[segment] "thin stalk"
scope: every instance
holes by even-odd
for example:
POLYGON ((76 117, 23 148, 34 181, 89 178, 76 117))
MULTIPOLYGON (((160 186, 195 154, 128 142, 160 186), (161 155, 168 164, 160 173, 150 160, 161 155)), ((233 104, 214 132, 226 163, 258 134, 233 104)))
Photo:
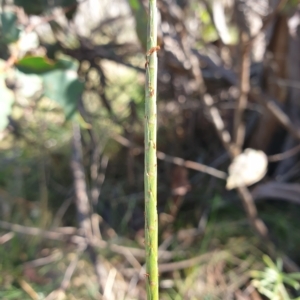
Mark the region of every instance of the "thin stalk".
POLYGON ((157 263, 158 243, 157 204, 157 158, 156 154, 157 132, 157 121, 156 116, 157 110, 156 106, 157 88, 157 55, 156 51, 160 49, 157 45, 157 13, 156 0, 149 0, 149 14, 147 38, 147 45, 146 62, 145 66, 146 70, 145 99, 145 171, 144 175, 145 197, 145 239, 146 261, 146 274, 147 296, 147 300, 158 300, 158 267, 157 263))

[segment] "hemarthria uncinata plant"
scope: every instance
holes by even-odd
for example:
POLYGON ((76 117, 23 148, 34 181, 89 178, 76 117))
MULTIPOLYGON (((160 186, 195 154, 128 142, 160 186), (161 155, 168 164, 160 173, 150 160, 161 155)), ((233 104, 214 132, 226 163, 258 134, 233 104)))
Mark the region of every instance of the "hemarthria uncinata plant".
POLYGON ((159 300, 158 285, 158 269, 157 256, 158 250, 157 195, 157 159, 156 155, 157 141, 157 107, 156 103, 157 93, 157 52, 160 48, 157 44, 157 13, 156 0, 149 0, 149 11, 147 35, 147 48, 145 68, 146 70, 145 97, 145 141, 144 145, 145 149, 145 165, 144 178, 145 200, 145 239, 146 261, 146 272, 147 298, 149 300, 159 300))

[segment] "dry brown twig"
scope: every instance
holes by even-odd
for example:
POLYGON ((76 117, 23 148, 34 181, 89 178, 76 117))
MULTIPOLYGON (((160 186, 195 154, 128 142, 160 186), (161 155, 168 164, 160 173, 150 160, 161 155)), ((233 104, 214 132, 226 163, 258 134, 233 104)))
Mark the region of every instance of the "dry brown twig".
POLYGON ((73 200, 74 200, 73 197, 68 197, 70 198, 65 199, 57 211, 53 219, 52 226, 52 228, 54 228, 58 227, 61 222, 62 218, 71 204, 72 204, 73 200))
POLYGON ((275 162, 283 160, 291 157, 299 153, 300 151, 300 145, 298 145, 282 153, 272 155, 268 156, 268 161, 271 162, 275 162))
MULTIPOLYGON (((252 87, 249 93, 249 98, 257 103, 261 104, 268 110, 269 110, 279 123, 296 139, 300 141, 300 130, 295 127, 288 116, 270 96, 264 93, 257 87, 252 87)), ((202 55, 198 53, 200 59, 205 61, 215 72, 220 73, 232 86, 237 86, 237 81, 236 77, 234 73, 227 70, 223 67, 214 63, 209 57, 202 55)), ((215 122, 215 126, 217 125, 219 129, 217 131, 220 137, 224 136, 225 140, 229 141, 228 132, 226 133, 222 132, 222 126, 220 126, 220 116, 217 109, 215 110, 211 110, 211 112, 214 116, 215 122)), ((297 153, 291 149, 287 151, 280 154, 276 154, 276 157, 270 156, 270 161, 278 161, 281 154, 283 159, 297 153)), ((209 100, 209 104, 212 105, 213 101, 209 100)))
POLYGON ((36 300, 40 299, 39 295, 37 293, 29 283, 23 279, 18 279, 18 282, 22 289, 29 295, 32 300, 36 300))
POLYGON ((0 237, 0 245, 4 244, 13 238, 15 234, 13 233, 15 232, 9 232, 5 234, 0 237))
MULTIPOLYGON (((268 252, 271 257, 276 257, 276 251, 274 246, 269 236, 268 229, 263 221, 258 217, 257 210, 254 200, 252 196, 247 187, 241 187, 237 189, 239 195, 240 195, 241 199, 249 220, 252 226, 264 241, 268 252)), ((299 269, 297 265, 289 258, 283 255, 282 257, 284 266, 288 271, 293 272, 297 272, 299 269)), ((224 139, 223 143, 226 149, 233 149, 229 145, 224 139)), ((235 153, 234 152, 230 152, 231 157, 234 157, 235 153)), ((217 121, 212 121, 215 123, 217 121)), ((216 123, 215 126, 217 128, 216 123)))
POLYGON ((83 244, 79 246, 75 255, 76 255, 74 259, 72 259, 69 265, 66 270, 64 277, 59 288, 51 292, 45 299, 46 300, 53 300, 58 299, 60 294, 62 294, 64 295, 70 283, 70 281, 76 268, 80 255, 83 253, 86 248, 86 246, 87 245, 83 244))
MULTIPOLYGON (((70 231, 68 227, 67 230, 55 231, 50 231, 39 229, 39 228, 23 226, 18 224, 14 224, 4 221, 0 221, 0 228, 11 231, 16 233, 35 236, 40 236, 47 239, 55 240, 65 242, 70 242, 76 245, 85 244, 87 243, 85 237, 73 233, 77 231, 77 229, 72 227, 70 231)), ((144 250, 139 248, 128 247, 115 244, 102 240, 95 238, 91 242, 94 247, 101 249, 106 249, 118 254, 126 256, 128 254, 128 250, 135 257, 140 259, 144 259, 145 255, 144 250)), ((159 253, 161 260, 169 260, 173 258, 176 253, 170 251, 161 250, 159 253)))
POLYGON ((60 253, 54 252, 48 256, 36 259, 32 261, 25 262, 23 265, 25 268, 34 268, 42 266, 49 264, 50 264, 57 261, 63 257, 62 253, 60 253))
POLYGON ((280 12, 283 8, 284 6, 287 2, 287 0, 280 0, 277 5, 275 9, 274 9, 272 13, 271 13, 263 20, 263 24, 258 33, 250 38, 249 42, 249 46, 251 46, 255 40, 260 34, 262 32, 266 30, 266 29, 274 19, 280 12))
POLYGON ((249 36, 249 34, 241 29, 240 31, 241 53, 240 59, 241 59, 240 67, 239 80, 239 92, 240 92, 234 117, 234 123, 233 140, 236 147, 235 154, 239 154, 241 152, 244 141, 245 135, 245 125, 243 119, 244 114, 246 107, 247 109, 248 96, 250 89, 250 70, 251 60, 250 56, 252 47, 255 40, 267 27, 270 23, 283 7, 287 0, 281 0, 271 14, 269 14, 263 22, 263 24, 261 28, 257 34, 253 36, 249 36))
MULTIPOLYGON (((249 221, 252 226, 262 239, 265 243, 267 250, 272 257, 276 257, 276 253, 275 248, 269 236, 268 229, 264 222, 258 217, 257 209, 252 196, 247 187, 240 187, 236 189, 240 196, 249 221)), ((294 272, 299 270, 298 266, 291 260, 287 256, 283 256, 282 259, 283 259, 284 267, 289 271, 294 272)), ((222 141, 226 150, 227 148, 232 158, 235 156, 235 152, 230 144, 230 140, 223 139, 222 141)), ((214 115, 210 112, 212 119, 215 126, 218 131, 222 128, 225 128, 224 124, 221 126, 216 123, 223 121, 219 115, 217 120, 214 119, 214 115)), ((213 108, 208 106, 212 101, 211 96, 205 93, 204 97, 204 101, 209 109, 213 108), (207 99, 211 99, 208 103, 207 99)), ((225 136, 228 138, 229 134, 224 135, 224 132, 218 133, 221 138, 225 136)))
POLYGON ((73 126, 72 152, 71 167, 74 179, 75 198, 75 202, 77 210, 78 220, 80 228, 84 230, 84 234, 86 238, 91 238, 93 234, 92 231, 92 227, 90 218, 91 210, 89 201, 87 193, 87 189, 86 185, 85 174, 82 161, 81 136, 80 128, 79 125, 74 123, 73 126))
MULTIPOLYGON (((210 94, 208 94, 202 75, 200 66, 198 58, 190 50, 190 57, 192 68, 192 73, 199 87, 199 92, 202 98, 221 141, 231 157, 232 158, 236 157, 236 152, 235 145, 232 144, 231 137, 229 133, 226 129, 223 121, 217 108, 213 106, 213 100, 210 94)), ((256 206, 250 192, 247 187, 237 188, 237 190, 241 198, 241 199, 249 220, 251 224, 258 234, 264 239, 266 239, 268 235, 268 231, 267 228, 261 219, 258 218, 256 206)))
MULTIPOLYGON (((232 158, 236 157, 236 152, 235 145, 232 145, 231 138, 229 132, 225 128, 223 121, 217 108, 213 107, 213 99, 208 93, 205 85, 203 79, 200 66, 199 61, 195 54, 191 50, 190 54, 190 58, 192 67, 192 73, 199 87, 199 92, 203 100, 219 136, 221 141, 231 157, 232 158)), ((238 187, 237 191, 241 199, 249 221, 250 223, 257 233, 265 243, 268 252, 270 256, 275 257, 276 253, 275 248, 269 236, 268 229, 264 222, 258 217, 257 209, 252 196, 247 187, 238 187)), ((285 268, 290 271, 297 271, 298 269, 297 265, 292 262, 291 260, 284 256, 283 261, 285 268)))
MULTIPOLYGON (((235 148, 231 143, 231 138, 229 133, 226 129, 221 117, 216 107, 212 106, 213 102, 212 98, 209 94, 205 94, 203 99, 210 114, 212 120, 218 133, 221 140, 224 146, 227 150, 232 158, 236 155, 235 148)), ((241 197, 245 210, 248 216, 249 221, 263 239, 269 234, 267 228, 262 221, 258 218, 257 214, 257 210, 253 199, 247 187, 242 187, 237 189, 238 192, 241 197)))
MULTIPOLYGON (((213 106, 213 100, 210 94, 208 94, 202 75, 199 60, 191 49, 188 54, 190 58, 190 62, 192 67, 191 70, 193 76, 199 88, 199 93, 201 96, 207 109, 213 123, 219 136, 221 141, 231 157, 234 158, 237 154, 235 145, 233 145, 230 134, 226 129, 222 119, 219 112, 217 108, 213 106)), ((263 222, 258 216, 256 206, 252 197, 247 187, 239 188, 237 190, 242 200, 243 205, 247 214, 249 220, 251 224, 258 234, 264 239, 266 239, 268 235, 268 231, 267 228, 263 222)))
POLYGON ((260 89, 256 87, 256 88, 249 93, 250 97, 256 101, 257 102, 262 104, 265 108, 269 110, 280 124, 296 139, 300 141, 300 129, 295 128, 290 119, 276 103, 271 98, 271 97, 263 93, 260 89))
MULTIPOLYGON (((181 166, 201 172, 205 173, 220 179, 226 179, 228 175, 224 172, 203 164, 196 162, 182 159, 182 158, 172 156, 168 155, 163 152, 159 151, 157 151, 157 158, 164 161, 175 164, 176 165, 181 166)), ((112 137, 112 138, 119 143, 124 146, 133 148, 135 153, 138 154, 142 153, 143 149, 142 147, 137 146, 129 141, 128 139, 120 135, 116 134, 115 133, 112 137)))
POLYGON ((251 49, 247 43, 249 39, 246 32, 240 32, 241 44, 241 61, 240 65, 239 86, 239 97, 237 103, 237 105, 234 116, 234 125, 233 140, 235 144, 235 151, 234 155, 241 153, 244 141, 245 135, 245 125, 243 119, 245 110, 247 106, 249 89, 250 89, 250 49, 251 49))
MULTIPOLYGON (((240 33, 241 47, 241 59, 239 81, 239 88, 240 94, 237 103, 237 107, 235 111, 234 117, 234 121, 233 140, 235 147, 233 150, 235 155, 240 153, 244 142, 245 130, 245 125, 243 119, 244 112, 247 106, 248 98, 248 94, 250 90, 250 58, 251 48, 255 39, 266 29, 277 14, 281 11, 287 0, 280 0, 275 9, 264 19, 263 24, 261 28, 257 34, 251 37, 245 32, 242 29, 240 33)), ((210 8, 209 4, 205 0, 204 2, 207 8, 210 8)), ((194 69, 195 76, 196 74, 194 69)), ((199 74, 196 75, 199 77, 199 74)))

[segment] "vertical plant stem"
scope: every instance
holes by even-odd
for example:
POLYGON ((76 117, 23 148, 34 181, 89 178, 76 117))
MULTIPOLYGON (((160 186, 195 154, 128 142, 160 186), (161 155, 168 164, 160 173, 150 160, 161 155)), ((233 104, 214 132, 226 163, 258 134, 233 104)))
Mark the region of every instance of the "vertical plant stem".
POLYGON ((250 88, 250 56, 251 44, 249 44, 249 38, 245 32, 241 32, 240 37, 241 35, 241 53, 240 76, 240 81, 239 85, 240 93, 235 112, 234 119, 234 131, 233 138, 235 145, 235 151, 234 155, 237 155, 241 153, 244 142, 245 134, 245 125, 243 120, 246 107, 247 107, 248 97, 249 92, 250 88))
POLYGON ((158 235, 157 212, 157 168, 156 145, 157 125, 156 114, 157 110, 156 106, 157 84, 157 55, 156 51, 160 48, 156 45, 157 41, 157 13, 156 0, 149 0, 149 14, 147 38, 146 69, 145 100, 145 170, 144 177, 145 199, 145 239, 146 261, 146 270, 147 300, 158 300, 158 268, 157 261, 158 235))

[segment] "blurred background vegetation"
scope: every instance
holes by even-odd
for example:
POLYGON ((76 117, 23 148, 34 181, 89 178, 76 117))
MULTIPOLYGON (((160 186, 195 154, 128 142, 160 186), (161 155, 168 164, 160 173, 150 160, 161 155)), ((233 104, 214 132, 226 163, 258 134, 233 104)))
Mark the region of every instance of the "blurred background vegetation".
MULTIPOLYGON (((147 0, 1 0, 0 17, 0 299, 145 299, 144 243, 143 136, 147 0)), ((297 0, 201 0, 158 0, 159 15, 158 130, 158 182, 160 299, 234 299, 238 300, 283 299, 300 299, 299 285, 300 245, 299 217, 300 191, 299 131, 300 121, 300 7, 297 0), (226 190, 226 174, 231 161, 230 152, 215 127, 214 111, 221 118, 226 130, 235 138, 237 128, 235 121, 238 111, 242 112, 240 122, 245 127, 245 136, 239 149, 252 148, 264 151, 269 158, 268 170, 265 178, 244 193, 226 190), (264 237, 256 224, 259 220, 269 231, 264 237), (258 212, 254 223, 248 207, 256 208, 258 212), (214 100, 210 108, 203 100, 207 94, 214 100), (246 95, 244 108, 239 108, 242 93, 246 95)))

